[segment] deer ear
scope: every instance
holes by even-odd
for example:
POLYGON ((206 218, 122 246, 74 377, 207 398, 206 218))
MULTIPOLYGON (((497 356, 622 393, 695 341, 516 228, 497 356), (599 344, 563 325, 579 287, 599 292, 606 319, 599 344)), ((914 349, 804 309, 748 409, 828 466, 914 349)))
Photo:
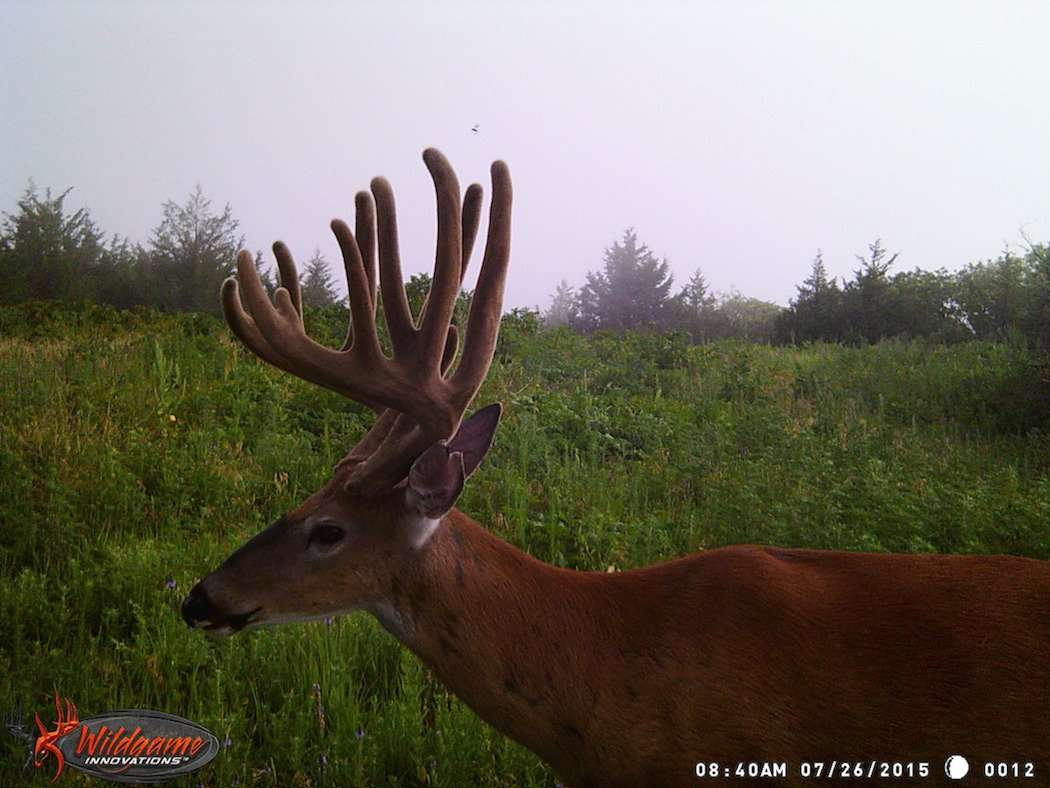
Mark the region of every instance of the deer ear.
POLYGON ((470 478, 490 449, 501 415, 502 407, 500 403, 494 403, 478 411, 462 424, 448 445, 449 451, 462 452, 465 477, 470 478))
POLYGON ((494 404, 480 410, 461 425, 455 436, 449 441, 439 441, 426 450, 413 464, 408 475, 408 495, 410 505, 426 518, 437 519, 449 511, 462 491, 465 481, 476 469, 489 450, 501 413, 501 405, 494 404))

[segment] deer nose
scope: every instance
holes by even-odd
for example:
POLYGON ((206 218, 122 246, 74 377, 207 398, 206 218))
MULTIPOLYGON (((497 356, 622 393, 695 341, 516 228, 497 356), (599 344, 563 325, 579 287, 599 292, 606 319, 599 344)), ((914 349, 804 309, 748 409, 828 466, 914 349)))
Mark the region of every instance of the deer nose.
POLYGON ((193 628, 208 621, 214 614, 215 607, 200 582, 191 589, 183 603, 181 610, 182 616, 189 627, 193 628))

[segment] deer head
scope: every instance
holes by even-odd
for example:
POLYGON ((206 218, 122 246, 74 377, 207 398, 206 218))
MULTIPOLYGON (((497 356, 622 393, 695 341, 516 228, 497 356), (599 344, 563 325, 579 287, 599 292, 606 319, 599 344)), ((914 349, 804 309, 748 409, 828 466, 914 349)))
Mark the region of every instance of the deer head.
POLYGON ((489 369, 498 332, 510 241, 511 182, 506 164, 496 161, 491 168, 493 194, 485 252, 468 319, 462 353, 457 362, 458 333, 451 318, 479 225, 482 188, 470 185, 461 201, 459 183, 444 155, 431 148, 422 154, 436 189, 438 233, 433 281, 417 322, 413 320, 402 279, 393 193, 386 179, 374 178, 369 192, 357 193, 355 232, 339 219, 331 223, 346 267, 351 315, 347 338, 341 351, 321 346, 304 333, 298 276, 289 250, 280 242, 273 244, 281 281, 271 304, 248 251, 239 253, 236 277, 224 281, 221 294, 225 317, 233 332, 258 356, 277 367, 372 407, 378 415, 374 425, 336 467, 329 482, 296 508, 251 539, 190 591, 181 608, 187 624, 224 636, 258 625, 317 618, 380 604, 403 565, 428 542, 488 450, 500 415, 500 405, 485 407, 468 420, 462 421, 489 369), (393 352, 387 357, 376 334, 377 256, 379 289, 393 352))

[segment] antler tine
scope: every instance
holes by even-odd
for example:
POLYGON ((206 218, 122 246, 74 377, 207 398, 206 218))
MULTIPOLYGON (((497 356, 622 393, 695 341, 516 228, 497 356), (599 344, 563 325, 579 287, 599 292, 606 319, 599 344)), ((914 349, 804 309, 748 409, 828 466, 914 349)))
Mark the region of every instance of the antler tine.
POLYGON ((330 225, 340 247, 346 269, 352 328, 354 333, 353 351, 361 353, 371 362, 378 362, 382 354, 379 346, 375 325, 375 307, 369 279, 363 258, 356 240, 346 223, 339 219, 333 219, 330 225))
POLYGON ((443 351, 461 279, 462 236, 460 192, 458 180, 447 159, 437 149, 428 148, 422 156, 432 178, 436 194, 438 224, 434 273, 427 300, 428 307, 420 325, 420 344, 417 362, 422 371, 440 373, 440 356, 443 351))
POLYGON ((234 286, 229 284, 223 298, 231 325, 259 355, 298 376, 332 389, 378 410, 385 406, 390 393, 381 376, 383 358, 376 334, 366 274, 354 237, 343 221, 335 220, 332 225, 350 273, 351 316, 355 332, 354 347, 346 353, 321 346, 306 335, 288 289, 281 287, 275 292, 275 305, 270 303, 249 255, 240 255, 238 259, 238 276, 252 321, 265 344, 258 342, 236 299, 234 286))
POLYGON ((302 320, 302 300, 300 284, 296 265, 290 251, 283 242, 277 241, 271 246, 278 264, 279 276, 279 286, 287 290, 301 324, 302 320))
POLYGON ((372 313, 374 318, 377 302, 376 238, 376 225, 375 206, 371 194, 366 191, 359 191, 355 196, 355 232, 357 245, 360 252, 368 284, 368 293, 372 303, 372 313))
MULTIPOLYGON (((483 195, 483 190, 480 184, 470 184, 465 194, 462 207, 462 250, 460 270, 460 288, 465 277, 475 241, 480 221, 481 202, 483 195)), ((425 320, 429 298, 429 291, 420 312, 420 322, 425 320)), ((451 324, 449 330, 451 336, 456 330, 455 325, 451 324)), ((443 360, 442 369, 443 374, 449 365, 443 360)), ((448 342, 445 353, 450 363, 448 342)), ((450 353, 454 356, 455 346, 450 353)), ((455 338, 450 336, 450 341, 455 338)))
MULTIPOLYGON (((264 360, 292 374, 297 374, 286 359, 274 350, 270 344, 263 336, 252 318, 244 309, 240 298, 238 280, 234 277, 229 277, 222 283, 221 298, 225 319, 233 332, 245 345, 264 360)), ((238 256, 238 266, 240 269, 242 257, 246 265, 253 266, 251 255, 246 251, 241 251, 238 256)))
POLYGON ((462 208, 462 252, 460 276, 460 285, 461 287, 468 267, 480 222, 483 193, 482 185, 474 183, 468 187, 464 196, 462 208))
MULTIPOLYGON (((368 291, 371 302, 372 317, 374 321, 377 305, 376 242, 376 223, 375 206, 371 194, 366 191, 359 191, 355 196, 355 236, 368 284, 368 291)), ((350 321, 342 350, 348 350, 353 344, 353 325, 350 321)), ((352 277, 350 267, 346 266, 346 275, 348 287, 352 277)))
MULTIPOLYGON (((462 205, 462 248, 459 280, 456 297, 464 279, 470 261, 480 222, 480 217, 483 194, 483 189, 480 184, 474 183, 467 188, 462 205)), ((455 324, 450 324, 441 364, 441 373, 443 378, 453 361, 458 347, 458 332, 455 324)), ((426 314, 427 301, 423 303, 422 316, 426 314)), ((453 299, 453 314, 455 300, 453 299)))
POLYGON ((371 190, 374 197, 377 217, 377 230, 380 286, 384 307, 384 314, 395 355, 402 350, 407 350, 412 344, 415 331, 405 290, 401 270, 395 201, 392 188, 384 177, 376 177, 371 182, 371 190))
POLYGON ((511 225, 512 187, 509 170, 503 161, 495 161, 491 168, 493 190, 485 252, 468 319, 462 359, 450 382, 451 386, 468 405, 482 383, 491 363, 500 324, 503 291, 509 262, 511 225))
MULTIPOLYGON (((270 363, 288 371, 292 371, 285 360, 274 350, 260 333, 254 322, 242 307, 238 293, 237 281, 233 276, 224 281, 221 290, 223 309, 227 322, 236 335, 251 349, 270 363)), ((276 241, 272 247, 278 266, 280 286, 287 290, 301 322, 302 318, 302 305, 301 290, 296 265, 290 252, 284 242, 276 241)), ((241 257, 245 258, 245 265, 250 263, 254 270, 254 261, 245 249, 238 253, 238 270, 242 266, 241 257)))
MULTIPOLYGON (((376 210, 372 195, 364 190, 355 195, 356 218, 355 233, 369 285, 369 291, 372 302, 373 317, 377 307, 376 234, 376 210)), ((470 184, 463 199, 461 228, 462 247, 459 284, 462 285, 478 230, 483 190, 479 184, 470 184)), ((456 347, 455 326, 449 326, 450 337, 444 354, 449 355, 448 346, 451 342, 453 356, 456 347)), ((352 344, 353 330, 351 325, 342 349, 346 351, 352 344)), ((396 220, 392 213, 392 200, 391 196, 389 226, 396 234, 396 220)), ((429 291, 420 314, 420 323, 425 315, 429 296, 429 291)), ((443 359, 442 370, 448 366, 443 359)), ((351 277, 348 270, 347 281, 351 277)), ((401 269, 398 263, 398 276, 401 269)))

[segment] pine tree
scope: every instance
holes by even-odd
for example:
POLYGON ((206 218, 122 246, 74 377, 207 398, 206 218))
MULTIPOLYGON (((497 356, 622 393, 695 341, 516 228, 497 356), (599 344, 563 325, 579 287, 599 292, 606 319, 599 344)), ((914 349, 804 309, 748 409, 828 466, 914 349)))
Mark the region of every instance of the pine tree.
POLYGON ((544 323, 549 326, 568 326, 573 322, 576 312, 576 294, 573 288, 563 278, 552 297, 550 306, 544 315, 544 323))
POLYGON ((149 249, 151 275, 158 305, 165 308, 198 311, 217 311, 219 307, 218 293, 222 281, 233 273, 237 254, 243 243, 243 237, 236 234, 238 224, 228 203, 220 215, 212 212, 211 201, 204 196, 198 183, 196 187, 181 206, 170 200, 164 203, 162 221, 153 231, 149 249))
POLYGON ((842 292, 834 278, 829 281, 822 253, 819 248, 814 259, 810 275, 798 289, 798 295, 793 305, 798 313, 801 330, 799 340, 809 340, 838 341, 845 335, 844 327, 840 325, 842 314, 842 292))
POLYGON ((823 258, 822 250, 818 248, 813 262, 810 276, 805 279, 802 286, 798 287, 799 297, 809 299, 814 298, 827 291, 831 285, 828 280, 826 268, 823 258))
POLYGON ((683 304, 691 311, 698 315, 715 303, 715 298, 709 294, 708 286, 701 269, 697 268, 691 276, 687 284, 682 290, 680 294, 683 304))
POLYGON ((307 261, 304 272, 300 281, 303 304, 307 306, 319 307, 337 303, 339 299, 334 284, 329 264, 319 249, 315 249, 313 256, 307 261))
POLYGON ((855 255, 862 267, 854 271, 854 280, 846 285, 844 292, 847 324, 845 333, 872 343, 893 333, 888 316, 891 293, 888 272, 900 254, 887 255, 887 251, 882 247, 880 238, 869 246, 869 257, 855 255))
POLYGON ((578 324, 585 330, 605 329, 619 331, 630 329, 667 327, 670 316, 670 292, 673 282, 667 261, 658 259, 645 244, 640 244, 632 227, 625 231, 622 240, 605 249, 603 271, 587 273, 587 281, 577 296, 578 324))
POLYGON ((694 341, 701 342, 712 336, 712 310, 716 303, 716 299, 709 291, 707 283, 701 269, 697 268, 691 276, 688 282, 676 295, 673 300, 673 310, 676 314, 671 322, 675 327, 688 332, 694 341))
POLYGON ((5 213, 2 234, 4 238, 3 252, 0 256, 0 270, 6 282, 0 297, 4 302, 15 302, 33 298, 50 299, 93 298, 93 275, 104 253, 103 235, 84 208, 67 215, 64 203, 71 190, 67 189, 54 198, 49 188, 41 198, 34 183, 30 182, 18 204, 18 212, 14 214, 5 213))

